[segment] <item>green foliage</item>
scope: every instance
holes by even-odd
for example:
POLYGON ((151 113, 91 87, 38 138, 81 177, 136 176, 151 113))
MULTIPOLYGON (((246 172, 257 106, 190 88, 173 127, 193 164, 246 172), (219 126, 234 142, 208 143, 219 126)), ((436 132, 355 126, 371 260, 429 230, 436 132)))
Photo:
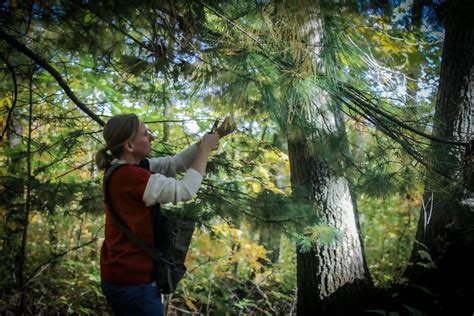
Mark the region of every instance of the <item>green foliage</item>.
MULTIPOLYGON (((194 142, 209 129, 215 118, 233 112, 238 122, 238 132, 221 142, 221 148, 210 161, 206 178, 195 202, 168 206, 169 212, 185 219, 196 220, 203 226, 194 239, 189 260, 189 272, 177 294, 168 299, 171 312, 174 307, 200 313, 278 314, 292 311, 295 298, 295 246, 306 251, 318 244, 337 242, 341 233, 319 221, 317 207, 308 201, 308 191, 291 186, 286 144, 288 136, 301 133, 311 141, 312 153, 325 160, 334 174, 347 177, 357 192, 367 260, 376 284, 384 286, 399 279, 411 248, 420 201, 421 163, 412 158, 425 156, 428 142, 419 135, 401 128, 386 116, 395 117, 422 132, 430 133, 433 92, 429 87, 437 81, 440 47, 437 36, 428 29, 419 34, 376 14, 368 14, 350 1, 337 6, 332 1, 302 1, 249 1, 139 1, 39 2, 32 9, 18 1, 18 7, 2 6, 0 25, 59 71, 76 95, 104 119, 116 113, 136 113, 159 135, 154 145, 154 155, 174 154, 194 142), (302 26, 315 21, 321 17, 322 48, 311 46, 302 26), (340 109, 348 115, 340 118, 338 131, 328 130, 324 124, 340 109), (278 247, 262 248, 267 232, 278 241, 278 247), (343 83, 357 88, 360 94, 350 94, 343 83), (270 256, 281 249, 279 260, 271 263, 270 256), (308 112, 322 119, 316 123, 308 119, 308 112), (315 49, 320 53, 315 63, 315 49)), ((0 234, 5 237, 0 247, 5 265, 0 265, 1 306, 17 306, 21 295, 12 277, 11 262, 19 251, 21 235, 28 224, 25 270, 28 313, 91 314, 108 312, 99 287, 98 256, 103 218, 100 175, 93 165, 93 152, 102 146, 101 130, 73 104, 47 72, 1 40, 0 52, 15 68, 19 98, 12 110, 14 84, 6 66, 0 69, 5 79, 0 83, 1 127, 5 128, 9 109, 13 114, 10 124, 20 128, 8 131, 0 146, 0 234), (30 90, 33 96, 31 140, 27 135, 30 90), (26 188, 28 182, 31 196, 25 222, 26 188), (31 179, 27 173, 27 162, 31 162, 31 179), (33 68, 32 89, 27 88, 33 68), (31 141, 31 154, 27 156, 27 143, 31 141)))
POLYGON ((414 193, 403 195, 397 195, 391 194, 384 197, 369 197, 365 195, 361 195, 358 201, 362 234, 364 238, 366 257, 371 274, 376 284, 382 286, 389 286, 394 283, 401 282, 402 274, 408 262, 414 240, 416 229, 416 221, 420 207, 420 196, 422 193, 418 191, 418 196, 413 195, 414 193))
POLYGON ((177 298, 173 297, 171 301, 174 307, 180 307, 193 312, 206 313, 287 313, 291 310, 295 292, 295 255, 294 248, 288 240, 284 239, 281 246, 280 261, 273 265, 267 265, 266 249, 255 243, 244 230, 239 230, 229 227, 225 224, 213 226, 213 234, 208 234, 205 230, 201 230, 196 233, 188 259, 188 274, 179 289, 177 298))
POLYGON ((369 172, 365 174, 365 182, 363 185, 364 191, 369 195, 376 197, 385 197, 394 191, 395 188, 393 184, 392 178, 396 173, 384 173, 379 169, 374 170, 369 170, 369 172))
MULTIPOLYGON (((188 272, 175 294, 166 298, 169 310, 179 309, 194 312, 262 313, 268 310, 275 312, 287 312, 291 310, 295 297, 295 250, 292 242, 284 238, 281 244, 280 260, 276 264, 268 265, 267 250, 252 239, 245 227, 241 230, 230 227, 226 224, 212 225, 212 233, 205 229, 199 229, 195 232, 187 261, 188 272)), ((36 237, 29 240, 29 253, 35 260, 29 263, 30 269, 36 271, 28 276, 28 313, 34 314, 45 313, 74 314, 86 315, 105 314, 109 312, 100 288, 99 251, 103 238, 101 233, 98 240, 91 239, 93 242, 53 261, 48 260, 50 243, 40 242, 48 239, 45 229, 47 216, 37 215, 31 222, 31 235, 36 237)), ((69 248, 74 244, 86 244, 102 224, 103 219, 98 220, 94 217, 89 217, 84 220, 78 241, 77 236, 70 240, 67 232, 73 229, 78 220, 72 220, 67 224, 59 222, 59 218, 65 216, 59 216, 53 219, 57 222, 61 249, 58 253, 69 248)), ((5 296, 1 302, 3 306, 8 306, 18 298, 14 296, 5 296)))
POLYGON ((318 225, 310 226, 305 228, 303 234, 296 234, 292 236, 296 241, 296 243, 298 250, 304 253, 312 250, 318 245, 327 245, 332 243, 336 243, 341 237, 339 231, 333 227, 326 225, 318 225))

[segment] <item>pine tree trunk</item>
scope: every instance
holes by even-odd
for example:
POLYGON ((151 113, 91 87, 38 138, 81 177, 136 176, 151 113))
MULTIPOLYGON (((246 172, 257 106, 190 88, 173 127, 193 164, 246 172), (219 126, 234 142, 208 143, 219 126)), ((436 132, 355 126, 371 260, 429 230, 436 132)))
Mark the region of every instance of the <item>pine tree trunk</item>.
MULTIPOLYGON (((314 210, 326 225, 336 229, 341 237, 331 242, 316 244, 308 253, 297 249, 297 311, 299 315, 356 315, 365 302, 363 298, 367 297, 367 290, 372 289, 372 283, 365 259, 362 240, 360 234, 356 205, 347 180, 340 171, 336 174, 315 145, 315 141, 329 135, 345 135, 345 128, 341 110, 333 107, 324 92, 315 87, 309 92, 312 100, 310 106, 304 110, 299 111, 299 106, 295 105, 295 112, 299 112, 300 118, 319 129, 322 133, 295 128, 288 137, 288 150, 290 163, 291 183, 293 188, 300 186, 308 193, 308 200, 314 206, 314 210)), ((323 23, 316 9, 310 22, 301 27, 301 32, 308 37, 308 46, 313 48, 312 56, 315 69, 321 69, 320 58, 323 41, 323 23)), ((347 152, 347 141, 346 146, 343 150, 347 152)), ((341 152, 339 157, 344 157, 341 152)))
POLYGON ((326 245, 318 245, 308 252, 297 251, 297 277, 298 295, 297 310, 299 315, 322 314, 320 315, 339 314, 349 312, 354 315, 363 302, 362 297, 371 286, 371 282, 364 256, 357 218, 357 211, 346 179, 330 175, 326 164, 313 155, 308 155, 307 139, 288 140, 292 186, 302 185, 312 194, 308 198, 316 205, 322 208, 321 215, 327 224, 336 228, 341 235, 341 239, 326 245))
MULTIPOLYGON (((431 147, 431 156, 432 170, 428 170, 424 198, 424 204, 421 210, 417 229, 416 240, 411 257, 411 264, 405 272, 411 283, 428 289, 431 294, 433 311, 452 314, 474 313, 474 261, 471 255, 474 250, 474 198, 472 182, 473 163, 464 155, 473 153, 460 146, 454 146, 432 142, 431 147), (449 175, 451 179, 439 174, 449 175)), ((450 1, 445 8, 445 35, 433 135, 462 142, 474 141, 474 24, 470 15, 474 10, 474 4, 471 0, 450 1)))

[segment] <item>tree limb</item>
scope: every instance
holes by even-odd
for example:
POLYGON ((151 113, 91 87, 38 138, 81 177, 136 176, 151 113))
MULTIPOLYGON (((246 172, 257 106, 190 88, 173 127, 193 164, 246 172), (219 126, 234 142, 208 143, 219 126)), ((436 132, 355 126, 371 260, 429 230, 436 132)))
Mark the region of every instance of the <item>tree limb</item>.
POLYGON ((284 68, 284 69, 291 68, 292 65, 282 60, 279 60, 271 56, 263 46, 261 41, 252 34, 248 32, 242 27, 227 17, 222 13, 208 4, 200 0, 200 3, 205 7, 211 11, 216 15, 225 21, 229 24, 237 29, 252 40, 252 41, 256 43, 257 47, 261 50, 262 55, 267 58, 278 66, 284 68))
POLYGON ((104 127, 105 122, 82 102, 78 98, 73 92, 69 86, 56 69, 50 65, 47 61, 37 54, 31 50, 23 44, 0 28, 0 37, 9 44, 28 57, 52 75, 53 77, 65 92, 72 101, 84 112, 100 125, 104 127))
POLYGON ((359 107, 366 107, 384 117, 395 124, 418 135, 436 142, 445 144, 461 146, 466 146, 469 144, 468 142, 454 141, 450 139, 438 137, 436 136, 427 134, 412 127, 398 119, 394 116, 389 115, 372 104, 360 91, 355 88, 348 85, 344 85, 343 90, 344 95, 353 103, 359 107))

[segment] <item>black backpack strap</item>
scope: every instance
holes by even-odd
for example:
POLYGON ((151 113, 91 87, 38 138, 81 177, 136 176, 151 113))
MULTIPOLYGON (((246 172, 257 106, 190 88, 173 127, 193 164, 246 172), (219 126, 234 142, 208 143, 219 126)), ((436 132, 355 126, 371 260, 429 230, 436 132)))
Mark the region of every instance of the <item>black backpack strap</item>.
MULTIPOLYGON (((111 216, 121 230, 129 240, 155 260, 160 261, 170 266, 174 266, 174 263, 168 260, 158 251, 153 247, 147 244, 133 233, 120 218, 113 208, 108 195, 107 186, 111 176, 114 171, 123 166, 128 165, 125 163, 117 163, 110 166, 105 173, 103 181, 104 201, 108 207, 111 216)), ((155 235, 153 239, 156 239, 155 235)))
MULTIPOLYGON (((163 234, 160 230, 163 218, 161 211, 161 205, 158 203, 150 207, 150 214, 151 222, 153 237, 153 244, 158 253, 162 254, 164 249, 162 249, 160 242, 160 234, 163 234)), ((166 262, 170 261, 171 268, 176 268, 172 262, 172 258, 169 257, 165 260, 163 260, 164 256, 162 255, 161 259, 157 261, 154 257, 153 264, 153 269, 152 274, 154 280, 158 280, 159 272, 159 262, 166 262)), ((151 172, 150 161, 147 159, 143 159, 139 162, 138 166, 151 172)))
POLYGON ((140 161, 138 165, 142 168, 143 168, 151 172, 150 168, 150 163, 148 159, 144 159, 140 161))

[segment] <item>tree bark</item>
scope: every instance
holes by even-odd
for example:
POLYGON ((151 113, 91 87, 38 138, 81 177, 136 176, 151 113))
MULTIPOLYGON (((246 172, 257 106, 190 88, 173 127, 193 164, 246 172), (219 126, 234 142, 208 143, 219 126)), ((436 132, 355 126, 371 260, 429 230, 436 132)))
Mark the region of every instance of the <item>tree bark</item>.
MULTIPOLYGON (((304 130, 297 128, 290 132, 288 139, 288 148, 292 188, 302 187, 308 194, 308 200, 312 205, 324 224, 336 229, 340 238, 328 243, 317 243, 308 253, 297 249, 297 285, 298 289, 297 308, 298 315, 330 315, 357 314, 364 302, 367 292, 373 286, 365 259, 362 240, 360 234, 356 204, 347 180, 342 173, 334 169, 335 163, 330 165, 315 146, 316 140, 329 135, 345 135, 345 128, 341 110, 334 108, 323 91, 315 87, 309 92, 312 101, 306 109, 299 109, 299 105, 295 106, 301 118, 312 126, 319 128, 318 132, 304 130)), ((308 47, 313 47, 312 57, 315 69, 321 69, 320 60, 321 49, 323 42, 323 22, 318 12, 314 12, 312 20, 301 28, 301 32, 308 37, 308 47)), ((343 162, 337 165, 342 168, 343 162)), ((340 157, 344 157, 341 151, 340 157)))
MULTIPOLYGON (((457 181, 450 181, 429 169, 425 183, 424 204, 421 210, 417 229, 416 240, 405 276, 409 279, 410 283, 426 288, 430 291, 433 311, 454 314, 474 313, 474 268, 474 261, 470 255, 474 250, 474 200, 473 187, 468 185, 471 181, 473 167, 469 149, 458 146, 443 144, 432 141, 431 146, 431 167, 451 176, 457 181)), ((474 141, 474 24, 468 12, 474 12, 474 2, 467 0, 449 1, 444 8, 445 20, 445 33, 439 86, 435 114, 433 135, 468 143, 474 141)))
MULTIPOLYGON (((418 89, 418 81, 421 75, 421 65, 414 60, 413 56, 418 54, 418 52, 409 54, 409 61, 407 75, 407 89, 408 105, 412 106, 416 105, 416 96, 418 89)), ((422 22, 422 16, 424 5, 424 0, 414 0, 412 6, 411 19, 410 30, 418 36, 419 35, 422 22)))
POLYGON ((320 315, 338 314, 350 312, 354 315, 359 308, 359 304, 363 304, 361 296, 371 287, 371 282, 364 256, 362 243, 359 233, 359 227, 357 217, 357 211, 346 178, 330 175, 327 165, 319 158, 313 155, 308 155, 307 139, 294 140, 290 139, 288 145, 291 173, 291 182, 293 187, 300 185, 304 186, 310 194, 309 200, 315 204, 315 208, 320 208, 320 213, 325 223, 337 229, 340 234, 341 238, 328 244, 318 244, 308 252, 303 252, 297 248, 297 277, 298 295, 297 310, 299 315, 322 314, 320 315))

